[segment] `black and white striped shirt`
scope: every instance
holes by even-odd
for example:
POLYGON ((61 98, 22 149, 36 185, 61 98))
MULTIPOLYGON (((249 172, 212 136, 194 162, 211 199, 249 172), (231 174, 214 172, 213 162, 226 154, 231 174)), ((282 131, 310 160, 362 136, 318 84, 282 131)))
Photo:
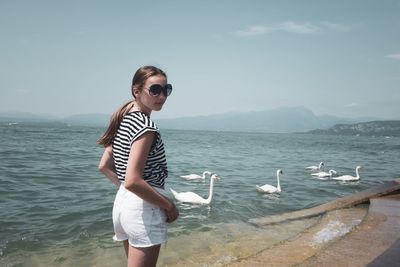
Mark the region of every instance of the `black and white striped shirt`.
POLYGON ((125 115, 122 121, 112 144, 114 162, 119 180, 124 182, 125 178, 127 165, 131 147, 134 141, 138 139, 143 133, 150 131, 156 132, 156 136, 147 159, 143 175, 143 179, 148 182, 151 186, 163 189, 166 177, 168 176, 167 164, 166 160, 164 147, 159 130, 155 123, 145 114, 139 111, 131 112, 125 115))

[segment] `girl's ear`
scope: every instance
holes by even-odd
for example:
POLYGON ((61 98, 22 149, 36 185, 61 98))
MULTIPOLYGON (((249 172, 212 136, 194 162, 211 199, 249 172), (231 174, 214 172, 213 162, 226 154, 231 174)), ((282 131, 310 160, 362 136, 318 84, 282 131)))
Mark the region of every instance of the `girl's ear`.
POLYGON ((139 91, 137 87, 138 86, 132 86, 131 91, 132 91, 132 95, 135 99, 136 97, 139 93, 139 91))

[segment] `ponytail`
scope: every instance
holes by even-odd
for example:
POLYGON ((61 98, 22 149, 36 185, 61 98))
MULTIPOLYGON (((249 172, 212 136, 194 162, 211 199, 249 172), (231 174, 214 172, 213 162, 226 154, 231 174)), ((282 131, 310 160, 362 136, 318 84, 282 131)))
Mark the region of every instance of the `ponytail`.
POLYGON ((110 120, 110 123, 106 131, 103 135, 97 142, 99 144, 105 147, 107 147, 111 145, 114 138, 116 134, 121 122, 123 118, 129 111, 133 105, 134 101, 135 100, 133 100, 126 103, 113 114, 110 120))

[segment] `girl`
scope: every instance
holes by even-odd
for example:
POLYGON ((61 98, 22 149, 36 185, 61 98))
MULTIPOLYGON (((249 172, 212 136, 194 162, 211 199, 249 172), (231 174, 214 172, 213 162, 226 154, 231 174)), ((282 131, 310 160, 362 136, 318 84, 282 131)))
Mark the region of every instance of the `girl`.
POLYGON ((123 241, 128 261, 128 266, 156 266, 161 243, 165 242, 167 238, 167 223, 171 223, 177 219, 179 212, 173 202, 164 196, 164 185, 168 172, 163 143, 158 128, 150 118, 151 111, 159 111, 172 91, 172 85, 167 83, 167 76, 163 71, 153 66, 145 66, 138 69, 133 78, 131 88, 133 99, 115 112, 104 135, 99 139, 98 143, 104 146, 105 150, 99 165, 99 170, 113 182, 119 189, 115 198, 113 210, 114 240, 123 241))

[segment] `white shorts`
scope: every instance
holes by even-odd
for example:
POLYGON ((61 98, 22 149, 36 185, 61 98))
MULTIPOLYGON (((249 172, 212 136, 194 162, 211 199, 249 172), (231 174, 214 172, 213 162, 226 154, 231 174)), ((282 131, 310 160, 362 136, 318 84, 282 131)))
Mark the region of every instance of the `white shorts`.
MULTIPOLYGON (((122 183, 117 193, 114 203, 113 212, 113 221, 115 236, 112 238, 116 241, 121 241, 128 240, 129 244, 134 247, 148 247, 160 244, 167 241, 167 218, 165 212, 159 207, 149 203, 126 189, 122 183)), ((163 190, 156 188, 161 194, 163 190)))

